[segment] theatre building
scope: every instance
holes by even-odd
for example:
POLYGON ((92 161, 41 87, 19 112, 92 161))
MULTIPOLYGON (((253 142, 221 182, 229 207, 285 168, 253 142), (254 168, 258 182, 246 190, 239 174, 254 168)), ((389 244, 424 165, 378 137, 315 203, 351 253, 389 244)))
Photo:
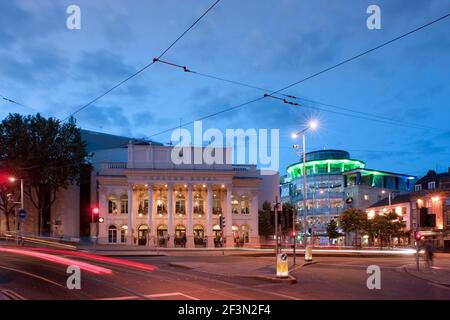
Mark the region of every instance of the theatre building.
MULTIPOLYGON (((91 178, 91 204, 99 208, 99 222, 92 225, 91 234, 98 233, 98 243, 116 245, 123 244, 141 246, 190 247, 250 246, 259 244, 258 225, 258 211, 264 201, 272 202, 279 193, 279 174, 264 175, 253 165, 211 164, 174 164, 171 158, 173 147, 150 143, 140 143, 130 143, 125 147, 97 151, 93 159, 94 171, 91 178)), ((230 149, 221 149, 224 160, 230 149)), ((193 158, 194 147, 191 152, 183 156, 193 158)), ((185 162, 194 163, 193 159, 185 162)))

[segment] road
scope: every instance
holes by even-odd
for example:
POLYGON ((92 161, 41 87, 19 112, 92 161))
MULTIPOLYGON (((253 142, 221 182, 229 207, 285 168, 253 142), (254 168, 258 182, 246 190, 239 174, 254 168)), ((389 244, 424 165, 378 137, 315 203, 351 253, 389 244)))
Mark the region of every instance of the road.
POLYGON ((450 288, 432 283, 415 277, 405 272, 402 266, 413 263, 412 257, 319 257, 315 259, 316 263, 296 269, 291 273, 299 280, 294 284, 264 282, 262 280, 207 273, 201 270, 190 270, 170 266, 169 263, 180 261, 199 261, 219 265, 223 264, 231 267, 246 263, 270 263, 272 257, 203 255, 183 256, 164 256, 120 258, 129 265, 87 257, 73 256, 65 253, 47 252, 46 255, 83 261, 97 267, 112 271, 111 274, 98 274, 88 271, 81 271, 81 290, 69 290, 66 286, 66 281, 69 276, 66 272, 66 265, 32 256, 0 251, 0 290, 8 290, 14 293, 16 298, 31 299, 165 299, 226 299, 237 300, 260 299, 393 299, 450 299, 450 288), (366 285, 367 276, 366 271, 368 265, 378 265, 381 269, 381 290, 369 290, 366 285), (157 266, 155 270, 141 270, 142 265, 149 266, 157 266))

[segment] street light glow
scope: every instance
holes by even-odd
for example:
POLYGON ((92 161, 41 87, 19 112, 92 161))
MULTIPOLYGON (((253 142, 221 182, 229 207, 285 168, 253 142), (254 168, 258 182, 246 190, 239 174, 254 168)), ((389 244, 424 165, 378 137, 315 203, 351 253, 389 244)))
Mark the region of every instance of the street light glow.
POLYGON ((318 122, 314 120, 312 121, 310 121, 309 126, 309 128, 314 129, 316 129, 318 126, 318 122))
POLYGON ((293 135, 291 135, 293 139, 295 139, 299 136, 298 135, 295 131, 294 133, 291 134, 293 135))
POLYGON ((16 178, 14 177, 10 177, 7 179, 11 182, 15 182, 16 180, 16 178))

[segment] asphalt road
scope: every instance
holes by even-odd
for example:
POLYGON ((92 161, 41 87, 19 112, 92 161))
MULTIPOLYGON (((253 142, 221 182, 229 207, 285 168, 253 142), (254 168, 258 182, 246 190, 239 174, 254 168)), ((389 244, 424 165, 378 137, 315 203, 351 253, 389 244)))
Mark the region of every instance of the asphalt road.
MULTIPOLYGON (((81 272, 81 290, 70 290, 65 286, 68 276, 65 265, 32 257, 4 252, 0 252, 0 291, 12 292, 16 297, 26 299, 176 299, 229 299, 236 300, 259 299, 426 299, 450 299, 450 288, 419 279, 405 272, 402 267, 413 262, 411 257, 368 258, 354 257, 320 257, 314 260, 318 263, 296 269, 292 273, 298 280, 297 284, 271 283, 260 280, 209 274, 199 270, 182 269, 169 266, 168 263, 185 260, 218 263, 225 262, 230 266, 249 261, 248 259, 264 259, 269 262, 272 257, 226 256, 190 256, 129 257, 127 261, 138 262, 159 267, 153 271, 146 271, 133 267, 108 262, 57 254, 112 270, 112 274, 96 274, 86 271, 81 272), (378 265, 381 269, 381 290, 369 290, 366 285, 367 275, 366 270, 368 265, 378 265)), ((0 293, 0 300, 6 297, 0 293)))

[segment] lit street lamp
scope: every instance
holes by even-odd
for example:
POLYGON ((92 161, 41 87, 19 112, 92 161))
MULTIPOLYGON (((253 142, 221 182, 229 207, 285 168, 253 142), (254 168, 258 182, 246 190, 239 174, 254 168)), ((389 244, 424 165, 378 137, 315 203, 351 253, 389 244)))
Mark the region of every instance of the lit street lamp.
MULTIPOLYGON (((20 179, 20 185, 21 189, 20 196, 20 202, 19 202, 21 207, 19 211, 19 214, 21 214, 20 210, 21 211, 24 211, 24 194, 23 179, 20 179)), ((18 234, 21 233, 21 223, 19 218, 18 226, 17 224, 18 234)), ((14 177, 9 177, 8 180, 12 183, 14 183, 17 179, 14 177)), ((18 244, 19 242, 19 238, 17 238, 18 244)), ((16 218, 17 220, 17 217, 16 218)))
MULTIPOLYGON (((302 148, 303 170, 303 217, 304 237, 303 241, 304 243, 305 249, 306 251, 307 241, 306 237, 307 229, 307 211, 306 178, 306 157, 305 136, 305 132, 310 129, 315 129, 318 127, 318 123, 315 121, 311 121, 306 128, 298 132, 293 133, 291 137, 296 138, 300 135, 302 136, 302 148)), ((295 225, 294 227, 294 232, 295 230, 295 225)))

